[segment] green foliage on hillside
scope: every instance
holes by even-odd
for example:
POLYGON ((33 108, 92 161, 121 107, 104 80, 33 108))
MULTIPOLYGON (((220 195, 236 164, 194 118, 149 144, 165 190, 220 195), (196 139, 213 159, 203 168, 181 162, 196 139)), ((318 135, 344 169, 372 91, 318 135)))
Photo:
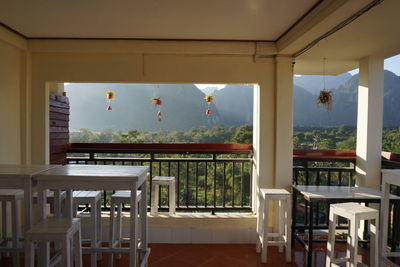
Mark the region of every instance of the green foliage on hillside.
POLYGON ((236 127, 227 127, 222 125, 218 125, 211 128, 205 127, 198 127, 192 128, 188 131, 163 131, 153 132, 141 131, 134 129, 125 132, 109 130, 101 132, 95 132, 88 129, 80 129, 79 131, 70 133, 70 142, 73 143, 228 143, 251 144, 252 142, 253 127, 250 125, 244 125, 236 127))

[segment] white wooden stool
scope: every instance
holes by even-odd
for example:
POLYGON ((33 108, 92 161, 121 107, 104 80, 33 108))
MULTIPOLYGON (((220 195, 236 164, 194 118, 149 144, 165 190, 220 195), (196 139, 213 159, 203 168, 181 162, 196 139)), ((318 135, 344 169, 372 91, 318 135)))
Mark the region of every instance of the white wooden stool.
MULTIPOLYGON (((74 266, 71 259, 74 259, 75 267, 82 267, 81 242, 81 228, 80 219, 76 218, 70 219, 49 218, 40 222, 34 226, 25 233, 25 267, 34 267, 35 259, 35 242, 61 242, 61 256, 58 252, 51 261, 48 257, 40 259, 44 264, 45 267, 56 265, 61 259, 61 266, 68 267, 74 266), (71 247, 73 247, 73 250, 71 254, 71 247)), ((46 253, 47 256, 50 253, 46 253)), ((42 258, 42 255, 38 256, 42 258)))
MULTIPOLYGON (((73 203, 74 207, 73 210, 75 219, 77 217, 78 205, 90 205, 91 212, 90 213, 91 219, 90 230, 91 228, 90 237, 91 248, 97 247, 101 247, 102 238, 101 237, 102 232, 101 221, 101 195, 102 197, 101 191, 73 191, 73 203)), ((97 266, 97 260, 101 260, 101 253, 91 252, 91 266, 97 266)))
POLYGON ((155 176, 152 180, 152 188, 151 192, 152 196, 151 203, 151 215, 155 216, 158 214, 159 192, 159 186, 161 185, 165 185, 169 187, 168 192, 169 190, 169 214, 171 215, 175 214, 175 210, 176 210, 175 206, 176 196, 175 181, 175 177, 167 176, 155 176))
MULTIPOLYGON (((2 204, 2 247, 0 247, 0 251, 9 251, 7 246, 9 241, 12 241, 12 248, 20 248, 19 240, 21 237, 21 233, 20 229, 19 220, 17 201, 24 198, 24 190, 16 189, 0 189, 0 200, 2 204), (7 202, 10 202, 11 206, 11 216, 12 232, 11 239, 7 235, 7 202)), ((19 266, 19 251, 15 251, 13 254, 13 266, 19 266)))
MULTIPOLYGON (((55 202, 54 195, 54 191, 52 190, 48 190, 47 193, 47 204, 48 204, 54 208, 52 209, 55 209, 55 205, 54 207, 55 202)), ((60 210, 61 208, 61 215, 62 213, 64 217, 65 215, 65 206, 66 192, 64 191, 60 191, 60 195, 61 205, 60 210)), ((33 204, 37 204, 38 202, 38 194, 39 193, 35 192, 33 194, 33 204)))
POLYGON ((259 206, 257 220, 257 236, 256 251, 261 254, 261 263, 267 263, 267 246, 279 246, 279 251, 282 252, 283 246, 285 246, 286 254, 286 262, 291 262, 291 219, 291 193, 284 189, 260 189, 259 190, 259 206), (275 200, 279 202, 278 217, 278 233, 270 233, 268 229, 269 205, 269 200, 275 200), (271 237, 275 240, 270 240, 271 237))
POLYGON ((347 266, 353 267, 357 267, 358 241, 358 230, 361 220, 371 220, 375 222, 370 224, 370 266, 379 267, 378 258, 378 246, 379 242, 378 238, 379 218, 379 214, 378 210, 355 203, 352 202, 348 203, 330 204, 329 223, 329 231, 327 247, 326 266, 330 267, 332 263, 336 264, 345 262, 349 262, 347 266), (339 216, 349 219, 349 232, 347 240, 347 250, 346 257, 342 258, 334 258, 335 245, 336 227, 338 216, 339 216))
MULTIPOLYGON (((122 244, 122 204, 130 204, 131 200, 131 191, 117 191, 111 196, 110 213, 110 221, 109 236, 110 248, 118 247, 120 248, 122 244), (115 207, 117 207, 117 215, 116 226, 115 224, 115 207)), ((137 190, 137 201, 140 206, 142 196, 141 191, 137 190)), ((112 266, 113 262, 113 253, 109 253, 109 266, 112 266)), ((121 258, 121 254, 117 253, 115 258, 121 258)))

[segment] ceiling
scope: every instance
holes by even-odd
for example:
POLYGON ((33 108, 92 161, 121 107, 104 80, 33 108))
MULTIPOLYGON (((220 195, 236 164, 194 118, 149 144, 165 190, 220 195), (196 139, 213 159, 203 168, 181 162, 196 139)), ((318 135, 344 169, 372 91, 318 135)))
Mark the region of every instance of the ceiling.
POLYGON ((38 1, 26 0, 0 0, 0 22, 28 38, 123 38, 146 39, 235 40, 248 40, 267 41, 276 40, 314 7, 321 0, 176 0, 148 0, 144 1, 130 0, 111 1, 107 0, 57 0, 42 0, 38 1))
POLYGON ((364 14, 347 26, 326 38, 322 40, 310 50, 296 58, 295 71, 298 74, 305 74, 309 73, 318 74, 322 74, 322 66, 323 58, 326 58, 326 67, 329 74, 337 74, 357 68, 359 59, 369 55, 387 58, 399 54, 400 50, 399 18, 400 4, 400 0, 384 0, 383 2, 364 14))

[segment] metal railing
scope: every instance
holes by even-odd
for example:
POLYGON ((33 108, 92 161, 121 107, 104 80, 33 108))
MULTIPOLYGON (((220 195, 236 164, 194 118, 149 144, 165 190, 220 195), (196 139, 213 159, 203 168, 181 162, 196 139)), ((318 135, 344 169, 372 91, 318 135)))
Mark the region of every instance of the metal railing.
MULTIPOLYGON (((241 144, 94 144, 72 143, 68 151, 67 164, 98 164, 121 165, 134 165, 149 166, 150 173, 149 178, 149 189, 151 187, 153 176, 174 176, 176 180, 176 187, 177 197, 176 202, 178 211, 227 211, 251 211, 252 195, 252 146, 241 144)), ((160 190, 159 203, 161 210, 166 210, 168 205, 168 193, 166 189, 160 190)), ((103 198, 103 208, 109 208, 109 202, 112 191, 104 191, 103 198)), ((151 193, 148 198, 151 202, 151 193)))
MULTIPOLYGON (((293 184, 298 185, 308 185, 345 186, 355 186, 355 167, 356 155, 354 151, 324 150, 294 150, 293 163, 293 184)), ((329 203, 324 202, 315 204, 315 217, 314 219, 315 225, 328 225, 329 203)), ((308 223, 309 213, 308 206, 305 204, 303 199, 298 199, 297 209, 301 209, 298 213, 301 217, 297 218, 298 223, 303 221, 306 226, 308 223)))

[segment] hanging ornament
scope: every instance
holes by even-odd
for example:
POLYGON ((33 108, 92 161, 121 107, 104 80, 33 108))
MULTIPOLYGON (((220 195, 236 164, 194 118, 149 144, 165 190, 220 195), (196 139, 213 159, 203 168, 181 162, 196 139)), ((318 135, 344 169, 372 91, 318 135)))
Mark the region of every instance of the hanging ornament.
POLYGON ((210 106, 214 99, 214 95, 209 94, 204 97, 204 98, 207 103, 208 106, 206 111, 206 115, 210 115, 212 114, 212 110, 211 110, 210 106))
POLYGON ((326 89, 326 77, 325 72, 326 58, 323 58, 323 77, 324 89, 320 91, 320 93, 317 99, 317 103, 321 105, 325 110, 329 111, 332 109, 333 97, 332 92, 327 90, 326 89))
POLYGON ((115 94, 114 92, 110 90, 111 91, 107 91, 106 94, 107 106, 106 110, 112 110, 111 103, 114 99, 115 98, 115 94))
POLYGON ((156 106, 154 107, 158 107, 157 118, 158 123, 163 121, 162 116, 163 115, 161 111, 162 100, 158 97, 155 97, 151 99, 151 102, 156 106))

